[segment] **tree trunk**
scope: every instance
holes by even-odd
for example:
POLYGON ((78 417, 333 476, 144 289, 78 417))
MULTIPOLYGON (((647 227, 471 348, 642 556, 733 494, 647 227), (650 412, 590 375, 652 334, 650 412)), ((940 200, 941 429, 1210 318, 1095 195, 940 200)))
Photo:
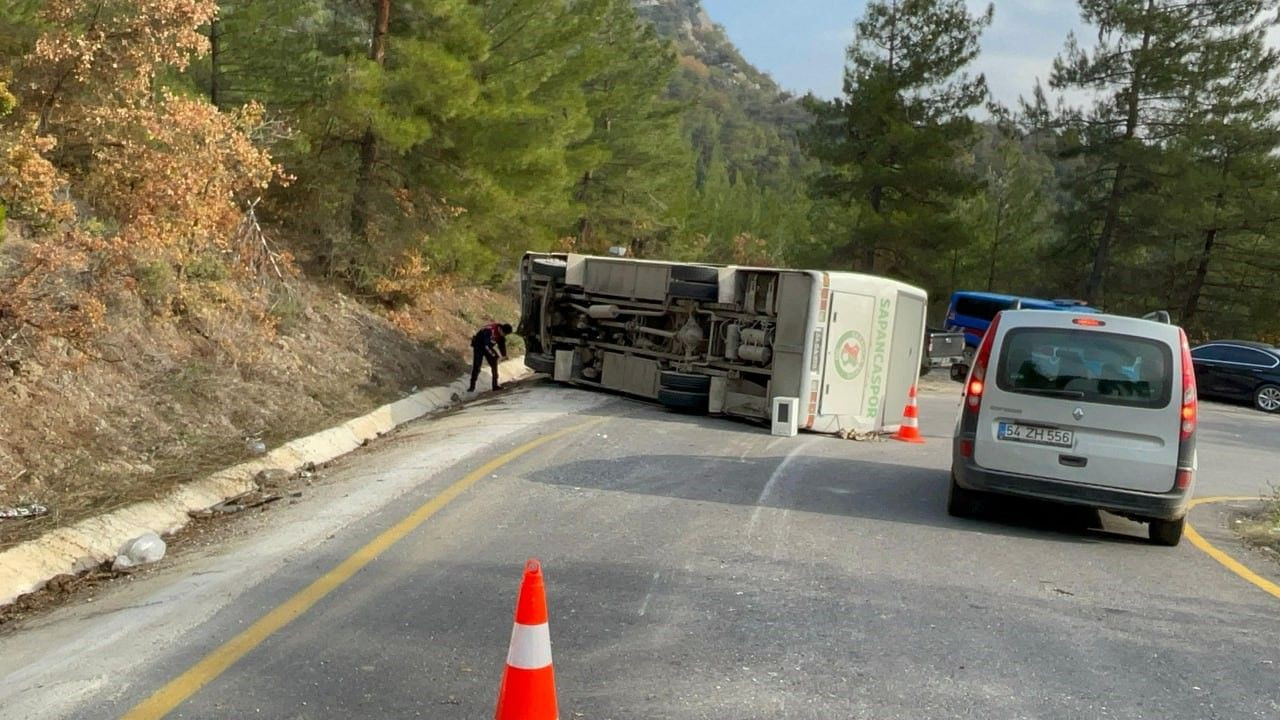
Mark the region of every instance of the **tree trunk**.
MULTIPOLYGON (((584 211, 577 223, 577 240, 580 247, 585 247, 592 228, 588 211, 584 211)), ((593 171, 587 170, 583 175, 578 186, 578 190, 575 194, 577 200, 585 205, 587 197, 593 178, 593 171)))
MULTIPOLYGON (((1099 301, 1104 291, 1105 276, 1109 268, 1111 251, 1117 229, 1123 185, 1129 170, 1128 163, 1120 162, 1117 167, 1107 202, 1103 225, 1095 250, 1092 267, 1085 286, 1085 301, 1092 305, 1099 301)), ((1121 145, 1127 145, 1135 139, 1139 121, 1140 90, 1145 79, 1136 59, 1128 94, 1126 123, 1121 145)), ((1149 49, 1151 32, 1148 28, 1143 34, 1139 58, 1149 49)), ((1148 0, 1147 9, 1148 18, 1154 11, 1154 0, 1148 0)))
POLYGON ((991 293, 994 289, 994 282, 997 264, 997 258, 1000 246, 1004 209, 1004 203, 1002 198, 997 203, 997 209, 993 240, 990 256, 986 291, 991 293))
MULTIPOLYGON (((870 243, 863 246, 860 271, 870 274, 875 274, 877 249, 875 243, 870 243)), ((881 212, 883 195, 883 187, 879 185, 874 185, 870 190, 868 196, 869 203, 874 213, 878 216, 881 212)))
MULTIPOLYGON (((1190 286, 1181 321, 1186 322, 1196 316, 1205 284, 1213 250, 1219 230, 1218 226, 1225 198, 1224 192, 1220 191, 1216 194, 1212 219, 1212 226, 1204 231, 1204 241, 1201 254, 1190 286)), ((1224 183, 1230 172, 1230 156, 1223 159, 1220 177, 1224 183)))
MULTIPOLYGON (((378 160, 378 141, 370 122, 360 142, 360 162, 357 174, 355 191, 351 215, 351 231, 354 239, 360 241, 367 240, 369 225, 369 207, 371 200, 374 169, 378 160)), ((388 33, 391 4, 391 0, 374 0, 376 14, 369 54, 369 58, 381 67, 385 66, 386 37, 388 33)))
POLYGON ((211 104, 221 110, 221 85, 220 81, 221 65, 221 42, 220 21, 216 18, 211 21, 209 31, 210 53, 210 77, 209 94, 211 104))
POLYGON ((1205 230, 1203 248, 1190 286, 1187 300, 1182 315, 1181 322, 1186 323, 1196 316, 1206 280, 1212 252, 1218 231, 1214 229, 1205 230))
POLYGON ((951 277, 950 288, 953 293, 958 290, 958 278, 959 260, 960 254, 958 249, 954 249, 951 267, 951 277))

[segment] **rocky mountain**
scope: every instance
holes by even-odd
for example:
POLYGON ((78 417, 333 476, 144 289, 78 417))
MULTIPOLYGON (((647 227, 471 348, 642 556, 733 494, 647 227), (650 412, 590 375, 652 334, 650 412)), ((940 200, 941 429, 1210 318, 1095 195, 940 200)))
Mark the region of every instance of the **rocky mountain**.
POLYGON ((698 0, 634 0, 638 14, 653 23, 661 34, 672 39, 684 57, 694 59, 714 72, 710 77, 714 80, 776 95, 786 95, 767 74, 763 73, 746 60, 729 39, 723 27, 715 23, 698 0))
POLYGON ((811 120, 796 97, 780 88, 773 79, 750 63, 730 41, 723 27, 715 23, 699 0, 634 0, 638 15, 653 23, 658 32, 672 41, 680 55, 681 70, 672 83, 671 97, 690 105, 685 124, 703 162, 700 171, 705 171, 715 156, 726 165, 732 179, 745 177, 757 185, 770 186, 793 183, 804 171, 807 163, 798 146, 797 135, 811 120))

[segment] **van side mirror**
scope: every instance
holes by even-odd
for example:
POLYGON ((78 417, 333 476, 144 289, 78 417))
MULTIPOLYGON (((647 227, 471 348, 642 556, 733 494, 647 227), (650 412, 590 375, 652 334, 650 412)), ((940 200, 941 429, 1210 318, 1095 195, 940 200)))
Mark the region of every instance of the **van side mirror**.
POLYGON ((1172 324, 1171 316, 1169 312, 1164 310, 1159 310, 1144 315, 1142 319, 1168 324, 1172 324))

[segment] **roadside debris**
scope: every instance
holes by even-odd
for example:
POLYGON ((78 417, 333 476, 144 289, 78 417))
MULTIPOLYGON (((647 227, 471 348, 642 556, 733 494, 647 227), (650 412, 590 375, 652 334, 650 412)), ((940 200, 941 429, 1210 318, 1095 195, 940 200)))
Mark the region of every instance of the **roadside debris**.
POLYGON ((11 506, 0 506, 0 519, 25 519, 43 516, 49 513, 48 506, 38 503, 28 503, 23 505, 11 506))
POLYGON ((268 468, 258 472, 255 477, 255 481, 261 486, 265 487, 272 486, 278 486, 286 482, 293 477, 294 474, 282 468, 268 468))
POLYGON ((267 450, 265 443, 259 438, 250 436, 245 438, 245 444, 246 450, 252 454, 257 455, 265 454, 267 450))
POLYGON ((117 572, 122 570, 156 562, 164 557, 167 547, 165 541, 153 532, 147 532, 127 543, 112 565, 112 569, 117 572))
POLYGON ((851 429, 839 430, 837 434, 841 439, 859 442, 884 442, 885 438, 884 433, 875 431, 861 432, 851 429))
POLYGON ((258 491, 251 491, 223 501, 205 510, 188 511, 188 515, 195 519, 206 519, 222 515, 228 515, 267 505, 281 500, 285 496, 278 494, 263 494, 258 491))

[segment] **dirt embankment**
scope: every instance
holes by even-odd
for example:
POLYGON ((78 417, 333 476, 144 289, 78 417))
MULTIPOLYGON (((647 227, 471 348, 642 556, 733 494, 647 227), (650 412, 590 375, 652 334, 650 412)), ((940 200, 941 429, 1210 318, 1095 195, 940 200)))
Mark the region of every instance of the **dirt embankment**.
POLYGON ((1280 488, 1268 498, 1260 509, 1233 517, 1233 528, 1249 546, 1265 551, 1274 559, 1280 562, 1280 488))
POLYGON ((419 388, 451 381, 464 371, 469 357, 468 340, 477 325, 489 319, 515 321, 516 305, 510 293, 442 286, 427 293, 412 307, 393 312, 354 300, 327 285, 298 277, 273 289, 269 316, 251 312, 234 302, 235 280, 224 279, 184 289, 182 313, 157 312, 147 293, 124 287, 109 303, 108 329, 91 343, 74 346, 57 340, 37 342, 25 335, 14 336, 0 355, 0 508, 39 504, 48 507, 47 515, 25 519, 0 519, 0 549, 59 526, 160 494, 176 484, 251 457, 257 440, 269 447, 360 414, 419 388))

